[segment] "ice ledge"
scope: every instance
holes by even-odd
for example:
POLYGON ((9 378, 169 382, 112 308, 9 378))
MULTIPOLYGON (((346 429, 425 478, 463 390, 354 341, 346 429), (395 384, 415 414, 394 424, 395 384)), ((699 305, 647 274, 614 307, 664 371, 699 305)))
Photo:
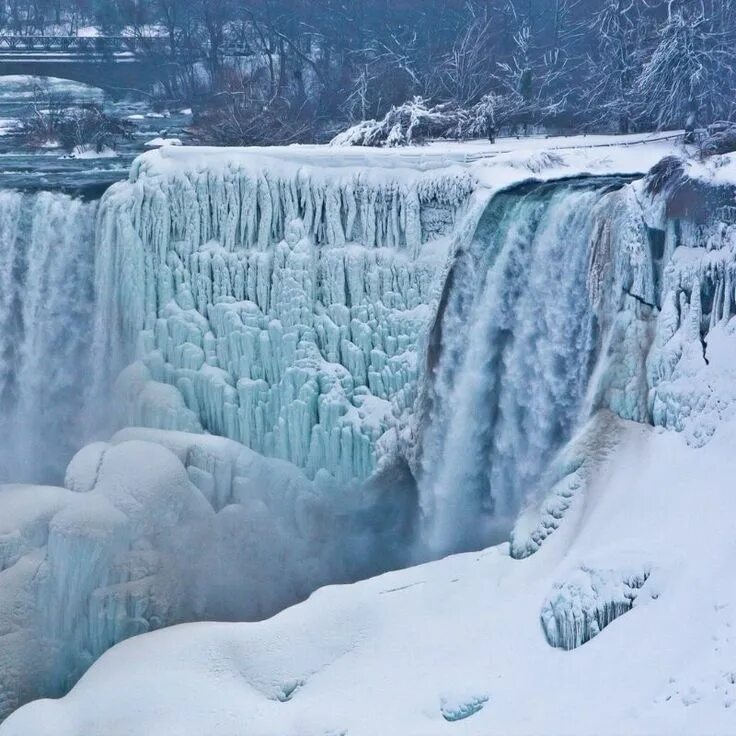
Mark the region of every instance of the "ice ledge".
POLYGON ((541 174, 545 168, 567 169, 567 175, 614 173, 644 173, 662 158, 679 151, 680 133, 674 132, 618 136, 536 136, 500 139, 494 146, 485 141, 453 142, 435 142, 427 145, 401 149, 341 148, 319 145, 301 145, 266 147, 168 147, 146 152, 136 159, 131 169, 130 180, 135 181, 144 176, 168 175, 186 170, 214 173, 233 166, 263 166, 293 171, 304 166, 334 172, 338 169, 428 171, 436 170, 500 168, 525 169, 541 174))

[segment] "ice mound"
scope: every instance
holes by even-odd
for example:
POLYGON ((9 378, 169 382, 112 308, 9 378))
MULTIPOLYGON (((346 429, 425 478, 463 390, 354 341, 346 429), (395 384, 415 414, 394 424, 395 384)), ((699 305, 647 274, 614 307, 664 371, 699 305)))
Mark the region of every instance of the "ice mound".
POLYGON ((472 716, 479 712, 489 700, 488 695, 462 696, 443 697, 441 701, 441 712, 444 719, 449 722, 455 722, 463 720, 472 716))
POLYGON ((259 619, 303 598, 321 584, 354 579, 399 563, 390 548, 392 538, 400 534, 402 494, 395 488, 386 489, 387 499, 376 489, 339 488, 325 475, 312 482, 292 464, 265 458, 235 442, 219 437, 129 428, 106 443, 98 442, 81 450, 68 466, 64 488, 0 485, 0 719, 33 697, 63 695, 104 651, 123 639, 179 622, 208 619, 259 619))
POLYGON ((159 446, 135 441, 116 446, 92 447, 70 466, 68 488, 8 486, 0 488, 0 507, 4 524, 14 529, 12 551, 4 544, 1 606, 8 611, 0 631, 4 663, 0 692, 9 708, 41 693, 54 694, 69 688, 96 657, 121 638, 146 631, 170 616, 188 618, 161 572, 161 549, 179 544, 165 531, 213 514, 197 489, 187 482, 186 472, 174 455, 159 446))
POLYGON ((558 583, 542 609, 541 619, 547 640, 551 646, 567 650, 574 649, 589 641, 620 616, 631 610, 638 600, 639 594, 651 574, 649 568, 639 566, 632 569, 598 569, 585 566, 573 572, 564 583, 558 583))

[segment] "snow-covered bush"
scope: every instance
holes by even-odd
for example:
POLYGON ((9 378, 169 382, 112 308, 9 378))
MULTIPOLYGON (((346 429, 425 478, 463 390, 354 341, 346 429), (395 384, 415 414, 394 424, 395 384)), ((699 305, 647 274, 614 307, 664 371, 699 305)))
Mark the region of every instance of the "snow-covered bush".
POLYGON ((443 139, 460 140, 489 137, 492 141, 501 129, 511 133, 522 125, 527 107, 521 95, 515 94, 498 95, 491 93, 483 96, 477 103, 467 108, 447 103, 431 106, 424 98, 416 97, 400 106, 392 108, 383 119, 361 121, 333 138, 330 145, 393 147, 423 144, 432 139, 443 139))
POLYGON ((93 103, 86 104, 80 107, 73 107, 60 100, 51 99, 41 104, 36 100, 27 118, 20 122, 20 135, 27 144, 34 146, 45 146, 52 142, 71 152, 81 148, 92 150, 98 153, 109 149, 113 150, 120 139, 130 138, 134 126, 129 121, 118 118, 105 112, 100 105, 93 103))
POLYGON ((360 122, 334 137, 330 145, 374 146, 397 147, 424 143, 433 138, 458 137, 457 132, 461 126, 462 113, 444 105, 431 107, 426 100, 420 97, 415 97, 400 106, 392 108, 381 121, 372 120, 360 122))

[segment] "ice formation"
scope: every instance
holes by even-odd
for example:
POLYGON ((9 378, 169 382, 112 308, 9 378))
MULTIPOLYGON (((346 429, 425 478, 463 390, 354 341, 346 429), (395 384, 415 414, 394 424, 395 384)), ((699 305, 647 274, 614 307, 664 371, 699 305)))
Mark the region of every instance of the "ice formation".
POLYGON ((472 716, 481 711, 484 706, 488 701, 488 696, 484 695, 478 695, 468 698, 446 697, 441 700, 441 712, 444 719, 449 722, 454 722, 463 720, 472 716))
POLYGON ((715 431, 719 423, 732 415, 736 399, 732 385, 734 376, 732 365, 736 304, 734 296, 736 257, 736 223, 719 222, 699 225, 686 221, 676 228, 670 223, 665 233, 665 249, 670 251, 670 258, 663 272, 663 297, 661 314, 657 323, 654 348, 647 362, 649 381, 652 388, 651 409, 654 423, 685 432, 694 444, 703 444, 715 431))
POLYGON ((424 334, 438 296, 452 231, 474 186, 468 171, 345 171, 260 163, 203 170, 191 166, 163 176, 143 157, 128 182, 112 187, 102 202, 98 228, 99 248, 97 274, 99 349, 113 352, 108 325, 119 324, 128 345, 136 344, 139 365, 124 374, 120 389, 128 408, 128 422, 162 428, 209 432, 236 440, 268 456, 289 460, 313 476, 322 468, 341 481, 367 478, 376 467, 375 444, 414 403, 417 387, 420 336, 424 334))
POLYGON ((0 720, 32 697, 63 695, 102 653, 121 640, 171 624, 196 620, 242 620, 263 618, 307 596, 314 589, 328 582, 352 580, 402 562, 391 549, 392 541, 406 534, 396 501, 377 502, 375 491, 337 487, 325 477, 313 482, 291 464, 264 457, 226 438, 142 429, 126 429, 107 442, 88 445, 75 456, 67 470, 65 487, 0 485, 0 720))
MULTIPOLYGON (((617 449, 623 429, 623 424, 618 417, 608 410, 602 408, 589 419, 575 436, 558 452, 542 475, 538 486, 544 492, 526 496, 526 503, 515 520, 510 536, 510 554, 516 559, 522 559, 536 553, 548 537, 558 529, 569 514, 575 514, 578 520, 582 511, 581 505, 588 489, 595 480, 602 466, 617 449)), ((566 524, 571 527, 571 519, 566 524)))
POLYGON ((555 647, 571 650, 589 641, 620 616, 631 610, 636 603, 640 592, 651 574, 647 568, 629 570, 620 568, 604 570, 581 566, 564 583, 558 584, 542 609, 541 619, 548 642, 555 647))
MULTIPOLYGON (((203 167, 197 158, 171 149, 138 159, 129 181, 111 188, 102 202, 98 231, 96 351, 110 356, 121 343, 129 349, 114 365, 134 360, 117 382, 128 424, 218 434, 303 468, 311 478, 324 469, 340 482, 368 478, 400 440, 419 478, 425 526, 424 555, 475 547, 506 535, 526 499, 536 502, 561 479, 546 472, 555 455, 594 412, 604 407, 622 418, 688 430, 691 437, 712 433, 722 391, 693 397, 689 375, 706 365, 702 347, 726 331, 733 287, 709 253, 716 249, 726 261, 731 234, 721 225, 702 226, 666 213, 665 195, 651 197, 642 181, 627 184, 621 177, 519 185, 489 196, 480 165, 405 166, 401 157, 368 157, 363 168, 350 161, 318 168, 316 154, 214 158, 203 167), (698 303, 685 315, 705 273, 716 280, 704 288, 707 319, 698 303), (120 340, 107 327, 118 325, 120 340)), ((556 150, 527 155, 523 165, 538 176, 568 163, 556 150)))

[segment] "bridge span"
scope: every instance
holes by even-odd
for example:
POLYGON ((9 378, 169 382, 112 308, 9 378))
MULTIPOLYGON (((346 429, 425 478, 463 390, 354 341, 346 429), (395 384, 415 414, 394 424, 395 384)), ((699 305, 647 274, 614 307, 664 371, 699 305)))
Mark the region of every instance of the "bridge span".
POLYGON ((160 37, 110 36, 85 37, 81 36, 17 36, 1 35, 0 40, 0 76, 23 75, 59 77, 113 90, 124 88, 142 88, 167 77, 177 66, 180 54, 172 53, 167 39, 160 37))

